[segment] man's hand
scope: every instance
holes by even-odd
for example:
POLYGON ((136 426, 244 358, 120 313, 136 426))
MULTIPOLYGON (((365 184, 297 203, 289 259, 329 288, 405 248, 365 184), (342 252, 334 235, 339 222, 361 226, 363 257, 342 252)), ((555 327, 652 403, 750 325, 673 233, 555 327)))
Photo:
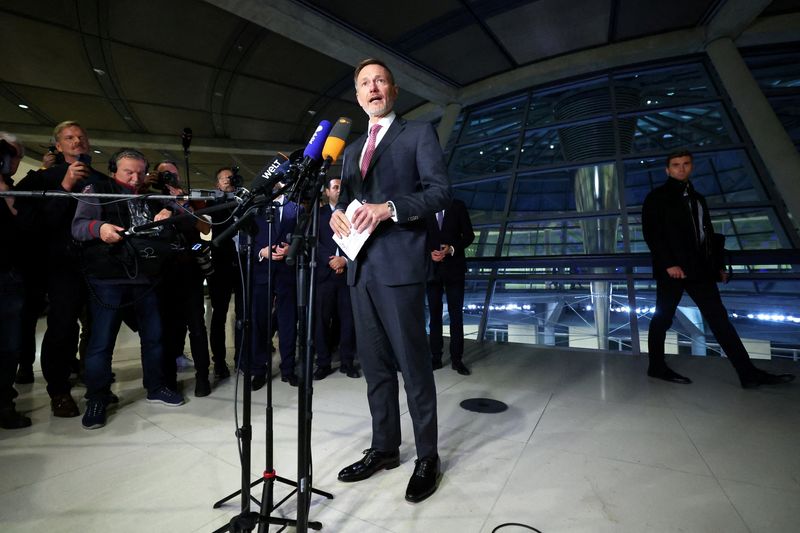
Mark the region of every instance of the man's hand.
POLYGON ((57 158, 56 154, 51 152, 47 152, 43 157, 41 165, 41 168, 46 169, 50 168, 56 164, 57 158))
POLYGON ((335 271, 336 274, 341 274, 344 270, 346 266, 346 259, 341 256, 337 256, 329 256, 329 262, 328 264, 331 269, 335 271))
POLYGON ((279 245, 273 245, 272 260, 279 261, 283 260, 287 254, 289 249, 289 243, 283 242, 279 245))
POLYGON ((154 221, 158 221, 166 219, 171 217, 172 216, 172 212, 168 209, 164 208, 155 215, 154 220, 154 221))
POLYGON ((329 224, 330 227, 337 236, 338 237, 347 237, 350 233, 350 224, 344 212, 340 210, 335 210, 332 214, 329 224))
POLYGON ((720 278, 719 278, 722 283, 727 283, 729 280, 730 276, 728 272, 724 269, 721 269, 720 272, 720 278))
POLYGON ((186 193, 183 189, 179 187, 175 187, 171 185, 167 184, 166 187, 168 189, 168 193, 173 196, 185 195, 186 193))
POLYGON ((373 231, 381 221, 388 220, 391 216, 391 212, 388 203, 374 204, 365 203, 355 210, 353 217, 352 224, 355 230, 360 233, 366 230, 373 231))
POLYGON ((445 244, 441 245, 439 250, 432 250, 431 255, 432 260, 436 262, 440 262, 444 260, 449 253, 450 245, 445 244))
POLYGON ((86 164, 79 161, 77 161, 70 164, 64 177, 61 183, 62 188, 66 191, 71 191, 80 180, 86 178, 90 173, 90 169, 86 164))
POLYGON ((673 266, 666 269, 669 276, 674 279, 685 279, 686 275, 680 266, 673 266))
POLYGON ((118 233, 125 230, 122 227, 108 223, 103 223, 100 227, 99 232, 100 238, 103 242, 111 244, 119 242, 124 238, 118 233))

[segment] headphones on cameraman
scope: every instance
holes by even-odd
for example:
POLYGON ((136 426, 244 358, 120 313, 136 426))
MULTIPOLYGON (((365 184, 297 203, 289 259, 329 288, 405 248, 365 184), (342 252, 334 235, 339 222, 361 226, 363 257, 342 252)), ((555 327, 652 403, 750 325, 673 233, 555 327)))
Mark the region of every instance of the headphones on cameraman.
POLYGON ((108 169, 110 174, 116 173, 118 169, 117 165, 119 160, 125 157, 129 157, 136 159, 144 160, 146 162, 145 173, 149 170, 149 163, 143 153, 135 149, 129 148, 122 148, 111 155, 108 162, 108 169))

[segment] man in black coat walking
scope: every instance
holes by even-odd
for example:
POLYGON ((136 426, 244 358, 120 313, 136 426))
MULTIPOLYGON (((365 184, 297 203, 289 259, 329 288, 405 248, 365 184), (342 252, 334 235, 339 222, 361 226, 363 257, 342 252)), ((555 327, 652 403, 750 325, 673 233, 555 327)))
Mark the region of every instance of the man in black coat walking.
POLYGON ((680 151, 668 155, 666 163, 667 182, 649 193, 643 205, 642 222, 644 237, 652 254, 653 274, 657 282, 656 309, 650 324, 648 341, 649 361, 648 376, 680 384, 691 384, 690 379, 675 372, 665 364, 664 341, 683 293, 687 292, 699 309, 725 354, 735 368, 743 388, 754 388, 760 385, 787 383, 795 379, 793 374, 772 375, 755 367, 728 317, 728 313, 722 303, 716 281, 728 281, 722 262, 722 236, 715 235, 705 198, 696 191, 689 180, 692 170, 693 157, 689 151, 680 151))

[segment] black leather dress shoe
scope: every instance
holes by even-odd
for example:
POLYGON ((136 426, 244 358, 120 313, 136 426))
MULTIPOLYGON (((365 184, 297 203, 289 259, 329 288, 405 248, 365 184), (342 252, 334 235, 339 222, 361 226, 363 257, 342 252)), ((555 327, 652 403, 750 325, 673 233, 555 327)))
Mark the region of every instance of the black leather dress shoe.
POLYGON ((432 361, 432 366, 433 370, 437 370, 443 368, 442 360, 434 358, 432 361))
POLYGON ((321 380, 334 372, 330 365, 326 366, 319 366, 316 370, 313 375, 313 380, 321 380))
POLYGON ((787 384, 795 380, 795 374, 772 374, 762 370, 756 370, 756 371, 744 377, 740 377, 740 380, 742 388, 749 389, 757 388, 761 385, 772 385, 787 384))
POLYGON ((293 387, 297 387, 298 385, 298 379, 296 375, 292 374, 291 374, 287 376, 282 376, 281 381, 284 382, 288 383, 293 387))
POLYGON ((417 503, 422 501, 432 495, 436 490, 441 477, 439 455, 432 458, 423 459, 415 461, 415 467, 414 472, 408 484, 405 497, 406 500, 412 503, 417 503))
POLYGON ((360 378, 361 376, 359 371, 354 366, 350 365, 341 365, 339 371, 340 373, 344 373, 347 377, 352 378, 360 378))
POLYGON ((691 384, 692 380, 675 372, 667 367, 665 366, 660 369, 648 369, 647 376, 674 383, 683 384, 691 384))
POLYGON ((456 371, 461 375, 467 376, 471 375, 471 371, 465 365, 462 361, 453 361, 451 364, 451 368, 456 371))
POLYGON ((260 390, 266 383, 267 377, 266 379, 266 374, 258 374, 253 376, 252 380, 251 385, 252 390, 255 391, 260 390))
POLYGON ((346 482, 351 482, 360 481, 368 478, 378 471, 392 469, 398 467, 400 463, 399 458, 399 451, 384 452, 371 448, 364 451, 364 457, 358 461, 340 471, 338 475, 339 481, 346 482))

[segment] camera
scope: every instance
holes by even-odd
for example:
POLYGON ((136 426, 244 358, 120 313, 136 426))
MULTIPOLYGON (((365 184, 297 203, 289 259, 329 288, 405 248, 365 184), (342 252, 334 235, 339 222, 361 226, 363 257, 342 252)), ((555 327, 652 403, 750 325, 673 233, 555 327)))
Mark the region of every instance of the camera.
POLYGON ((15 147, 4 139, 0 139, 0 174, 6 174, 10 173, 12 159, 17 156, 17 151, 15 147))
POLYGON ((211 276, 214 272, 214 268, 211 255, 211 246, 207 243, 203 242, 199 242, 191 245, 191 253, 200 268, 201 271, 205 277, 211 276))
POLYGON ((234 188, 238 189, 243 186, 243 177, 239 173, 239 166, 232 166, 232 174, 229 179, 230 179, 230 183, 234 188))
POLYGON ((152 185, 166 192, 168 186, 175 188, 181 188, 179 178, 177 174, 169 171, 161 171, 157 173, 155 182, 152 185))

